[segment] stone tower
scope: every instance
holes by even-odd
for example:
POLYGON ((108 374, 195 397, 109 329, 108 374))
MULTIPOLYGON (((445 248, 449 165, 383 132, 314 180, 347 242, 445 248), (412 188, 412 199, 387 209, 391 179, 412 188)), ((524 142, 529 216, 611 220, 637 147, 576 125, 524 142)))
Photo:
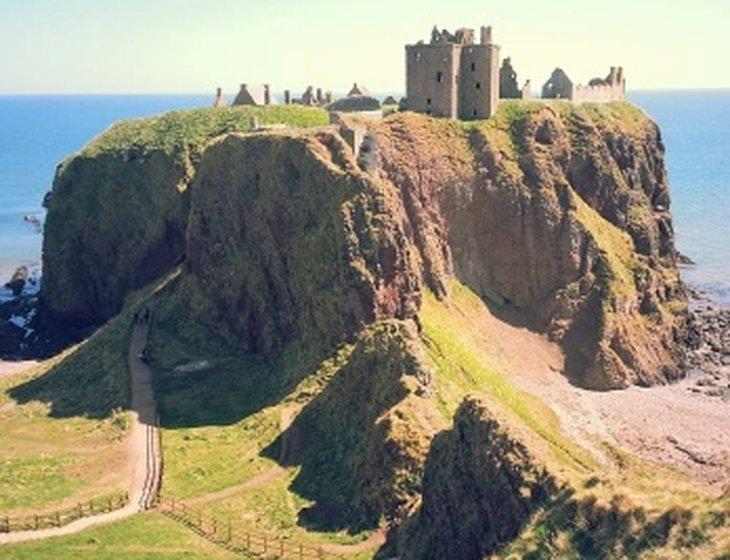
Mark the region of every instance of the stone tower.
POLYGON ((482 27, 480 31, 480 43, 475 43, 473 29, 461 28, 453 34, 445 30, 433 29, 430 42, 406 46, 406 85, 407 109, 440 117, 468 119, 490 118, 496 110, 499 102, 499 75, 500 47, 493 42, 491 27, 482 27))

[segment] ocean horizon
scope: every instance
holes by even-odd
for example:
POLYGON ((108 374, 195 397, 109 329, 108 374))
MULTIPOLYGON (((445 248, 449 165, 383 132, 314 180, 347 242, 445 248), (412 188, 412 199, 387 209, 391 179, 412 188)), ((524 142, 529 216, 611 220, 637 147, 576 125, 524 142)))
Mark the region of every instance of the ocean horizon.
MULTIPOLYGON (((24 218, 34 216, 42 221, 44 213, 42 203, 45 193, 50 190, 57 165, 115 122, 122 119, 150 116, 170 110, 211 106, 213 94, 140 94, 28 95, 0 95, 0 286, 7 281, 18 266, 26 265, 36 269, 40 261, 42 236, 37 224, 24 218)), ((721 306, 730 308, 730 252, 727 248, 730 226, 725 214, 730 202, 730 99, 730 89, 699 89, 695 90, 638 90, 629 92, 628 97, 659 123, 666 149, 677 248, 696 263, 692 266, 682 268, 681 275, 688 284, 707 293, 721 306)), ((399 95, 395 92, 386 92, 377 96, 399 95)))

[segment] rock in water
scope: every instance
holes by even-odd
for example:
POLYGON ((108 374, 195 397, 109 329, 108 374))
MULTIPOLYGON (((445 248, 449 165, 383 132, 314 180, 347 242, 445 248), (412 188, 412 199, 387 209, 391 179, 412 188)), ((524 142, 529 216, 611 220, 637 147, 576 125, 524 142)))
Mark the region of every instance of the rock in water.
POLYGON ((21 294, 29 278, 29 272, 28 267, 23 265, 17 268, 10 280, 5 285, 6 288, 11 290, 14 296, 17 297, 21 294))

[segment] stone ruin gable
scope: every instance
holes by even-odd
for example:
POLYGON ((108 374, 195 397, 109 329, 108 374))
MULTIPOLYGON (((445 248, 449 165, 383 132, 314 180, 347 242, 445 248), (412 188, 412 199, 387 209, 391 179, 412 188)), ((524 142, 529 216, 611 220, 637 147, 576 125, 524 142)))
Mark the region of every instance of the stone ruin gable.
POLYGON ((276 98, 272 95, 270 85, 268 84, 241 84, 239 92, 231 105, 252 105, 256 106, 273 105, 277 104, 276 98))
POLYGON ((358 83, 354 83, 352 88, 350 90, 347 95, 348 97, 359 96, 371 96, 371 94, 367 88, 361 85, 358 85, 358 83))
POLYGON ((434 28, 429 45, 422 42, 406 46, 406 109, 440 117, 464 119, 489 118, 496 111, 499 100, 499 71, 500 47, 493 42, 491 27, 481 27, 480 42, 476 44, 473 30, 464 28, 457 30, 454 34, 434 28))
POLYGON ((567 99, 569 100, 573 98, 574 88, 573 82, 561 68, 556 68, 551 75, 547 82, 543 85, 542 92, 542 98, 547 99, 567 99))
POLYGON ((511 63, 511 58, 508 57, 503 60, 499 75, 500 87, 500 99, 529 99, 531 96, 531 87, 530 80, 527 80, 521 89, 518 84, 517 73, 511 63))
POLYGON ((607 102, 625 100, 626 82, 622 67, 611 67, 609 74, 605 79, 595 78, 591 80, 587 86, 574 84, 562 69, 557 68, 542 88, 542 97, 546 99, 565 99, 577 102, 607 102))

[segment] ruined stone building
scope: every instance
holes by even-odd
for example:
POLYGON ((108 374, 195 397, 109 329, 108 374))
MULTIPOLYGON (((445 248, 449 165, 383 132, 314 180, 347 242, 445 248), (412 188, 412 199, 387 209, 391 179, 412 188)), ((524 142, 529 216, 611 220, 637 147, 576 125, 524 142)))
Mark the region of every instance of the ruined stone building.
POLYGON ((531 86, 529 79, 521 89, 518 83, 517 74, 511 63, 511 59, 508 57, 503 60, 499 75, 500 89, 500 99, 529 99, 531 96, 531 86))
POLYGON ((251 85, 249 84, 241 84, 239 92, 231 105, 253 105, 257 106, 270 105, 276 105, 278 102, 271 92, 270 84, 251 85))
POLYGON ((445 30, 440 32, 434 27, 429 44, 421 42, 406 46, 406 105, 409 110, 441 117, 467 119, 487 118, 493 115, 497 108, 499 100, 499 75, 500 47, 493 42, 491 27, 482 27, 480 31, 480 42, 475 44, 475 35, 472 29, 461 28, 452 34, 445 30))
MULTIPOLYGON (((531 88, 529 79, 521 88, 511 58, 505 58, 500 68, 500 47, 493 42, 491 27, 481 27, 480 40, 476 44, 474 29, 462 28, 452 34, 446 30, 440 31, 434 26, 429 43, 419 42, 413 45, 406 45, 406 99, 401 105, 404 109, 436 116, 466 120, 487 118, 493 115, 501 99, 530 99, 531 88)), ((587 86, 575 85, 563 70, 557 68, 542 89, 542 97, 546 99, 564 99, 576 102, 607 102, 625 99, 626 85, 623 68, 613 66, 605 79, 598 78, 591 80, 587 86)))
POLYGON ((609 74, 605 79, 597 78, 592 79, 587 86, 574 84, 565 72, 561 68, 556 68, 549 79, 544 85, 542 91, 542 97, 546 99, 564 99, 579 102, 603 102, 616 101, 625 99, 626 89, 626 83, 623 68, 619 67, 611 67, 609 74))
POLYGON ((314 86, 309 85, 300 98, 292 98, 290 90, 285 90, 284 95, 284 100, 285 104, 298 104, 308 106, 325 106, 332 102, 333 97, 331 91, 323 92, 322 88, 319 87, 315 90, 314 86))
POLYGON ((350 90, 347 95, 348 97, 359 96, 369 96, 371 95, 369 91, 366 87, 362 86, 358 86, 355 82, 350 90))

